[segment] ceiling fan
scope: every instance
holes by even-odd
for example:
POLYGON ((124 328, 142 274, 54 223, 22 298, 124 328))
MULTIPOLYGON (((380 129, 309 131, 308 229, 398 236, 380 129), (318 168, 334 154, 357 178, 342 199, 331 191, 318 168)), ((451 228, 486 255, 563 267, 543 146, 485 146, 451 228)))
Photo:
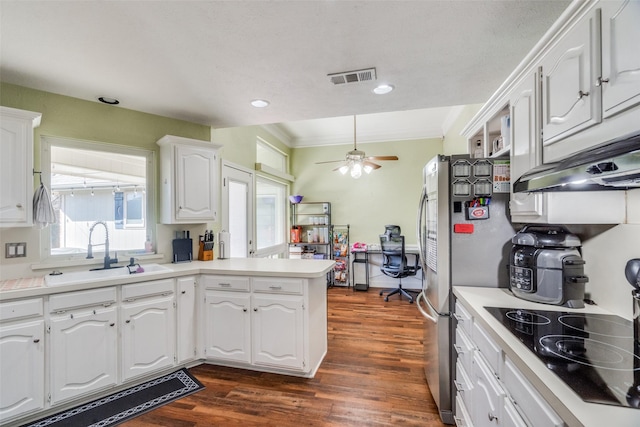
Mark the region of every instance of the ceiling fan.
POLYGON ((335 171, 339 171, 343 174, 346 174, 349 170, 352 177, 356 179, 360 177, 363 171, 369 173, 374 170, 379 168, 382 166, 372 162, 372 160, 378 161, 389 160, 398 160, 398 156, 366 156, 365 152, 357 149, 356 136, 356 117, 354 114, 354 150, 348 151, 344 160, 337 160, 316 162, 316 164, 322 164, 340 162, 344 163, 340 166, 332 170, 335 171))

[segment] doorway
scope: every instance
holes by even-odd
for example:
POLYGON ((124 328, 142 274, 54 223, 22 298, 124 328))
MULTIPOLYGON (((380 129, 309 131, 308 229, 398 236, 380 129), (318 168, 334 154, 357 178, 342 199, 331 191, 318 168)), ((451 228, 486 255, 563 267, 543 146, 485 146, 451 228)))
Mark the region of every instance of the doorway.
POLYGON ((240 166, 222 161, 222 211, 223 215, 222 222, 222 230, 229 232, 230 237, 229 246, 226 250, 229 258, 244 258, 253 257, 255 251, 253 241, 254 230, 253 219, 254 181, 254 173, 240 166))

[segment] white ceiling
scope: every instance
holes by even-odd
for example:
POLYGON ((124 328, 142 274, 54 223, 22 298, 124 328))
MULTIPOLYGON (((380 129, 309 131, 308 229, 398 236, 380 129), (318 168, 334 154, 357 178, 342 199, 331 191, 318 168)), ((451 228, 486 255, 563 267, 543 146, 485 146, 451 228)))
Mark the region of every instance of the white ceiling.
POLYGON ((451 111, 440 108, 485 102, 570 3, 566 0, 480 0, 348 1, 344 0, 286 1, 34 1, 0 0, 0 78, 5 82, 93 101, 100 95, 120 99, 119 107, 196 122, 218 128, 275 123, 287 135, 292 146, 342 143, 353 139, 353 115, 358 115, 358 141, 368 141, 369 135, 388 140, 441 136, 451 111), (377 81, 332 85, 327 74, 376 67, 377 81), (379 83, 394 84, 395 90, 387 95, 375 95, 370 91, 379 83), (257 97, 271 101, 269 107, 257 110, 248 103, 257 97))

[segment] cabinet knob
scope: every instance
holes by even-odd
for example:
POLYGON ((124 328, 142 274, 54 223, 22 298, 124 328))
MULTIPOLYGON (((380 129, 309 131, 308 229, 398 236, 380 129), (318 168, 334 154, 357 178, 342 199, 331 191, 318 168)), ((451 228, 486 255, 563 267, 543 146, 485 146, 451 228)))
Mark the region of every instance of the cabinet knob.
POLYGON ((112 327, 116 324, 114 323, 110 323, 109 327, 110 326, 112 327))
POLYGON ((17 203, 19 204, 16 204, 16 206, 18 209, 22 209, 23 205, 21 203, 17 203))
POLYGON ((258 308, 255 308, 253 309, 255 313, 256 312, 258 311, 258 308))
POLYGON ((131 322, 130 320, 126 320, 125 323, 127 323, 127 324, 131 322))
POLYGON ((497 417, 490 412, 489 411, 488 416, 489 421, 493 421, 496 420, 497 422, 498 418, 499 417, 497 417))
POLYGON ((36 338, 32 341, 35 343, 39 343, 40 341, 40 339, 36 338))
POLYGON ((589 92, 583 92, 581 89, 578 93, 578 100, 583 99, 581 98, 589 96, 589 92))
POLYGON ((601 87, 603 83, 608 83, 609 81, 609 79, 607 78, 598 77, 595 83, 596 88, 597 87, 601 87))
POLYGON ((180 292, 182 293, 180 294, 186 294, 186 291, 184 290, 180 292))
POLYGON ((243 312, 247 312, 248 311, 247 308, 243 308, 243 312))

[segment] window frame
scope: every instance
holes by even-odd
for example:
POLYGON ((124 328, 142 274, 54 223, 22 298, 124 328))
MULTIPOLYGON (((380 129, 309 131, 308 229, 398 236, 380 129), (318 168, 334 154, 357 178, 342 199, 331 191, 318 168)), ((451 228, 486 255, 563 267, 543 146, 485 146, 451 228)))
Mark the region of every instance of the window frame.
MULTIPOLYGON (((51 146, 56 146, 75 149, 88 150, 144 157, 146 162, 145 191, 146 203, 143 207, 146 234, 152 243, 153 247, 157 247, 156 242, 156 231, 154 226, 156 222, 156 155, 155 151, 137 147, 119 144, 62 137, 44 136, 40 137, 40 153, 41 175, 42 182, 47 188, 51 189, 51 146)), ((94 259, 86 260, 86 253, 51 255, 51 227, 46 227, 41 230, 40 239, 40 260, 45 263, 61 263, 65 261, 74 261, 75 265, 79 263, 93 264, 102 257, 104 257, 104 249, 98 246, 94 252, 94 259)), ((124 256, 134 255, 138 258, 141 254, 136 251, 129 252, 119 252, 119 255, 124 256)), ((146 253, 143 255, 155 255, 155 253, 146 253)))
POLYGON ((288 215, 287 194, 289 193, 290 187, 289 183, 285 181, 263 173, 256 173, 255 180, 255 193, 254 216, 256 224, 255 227, 255 251, 254 256, 261 258, 286 258, 288 253, 288 241, 287 237, 288 215), (264 248, 259 249, 257 240, 258 232, 257 214, 258 210, 258 186, 260 180, 269 181, 278 185, 280 185, 285 189, 282 201, 281 199, 283 216, 282 233, 282 243, 264 248))

